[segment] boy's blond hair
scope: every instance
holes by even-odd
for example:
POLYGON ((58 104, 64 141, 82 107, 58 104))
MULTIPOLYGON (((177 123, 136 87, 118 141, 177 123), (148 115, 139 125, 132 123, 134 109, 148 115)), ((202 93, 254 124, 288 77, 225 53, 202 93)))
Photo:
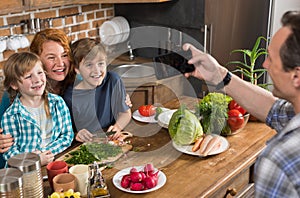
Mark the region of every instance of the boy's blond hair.
MULTIPOLYGON (((4 88, 6 89, 10 96, 11 102, 14 100, 19 93, 18 90, 13 89, 11 86, 12 85, 18 86, 17 85, 18 82, 22 83, 22 81, 21 77, 22 77, 33 68, 35 67, 36 63, 40 62, 42 65, 40 58, 35 54, 31 52, 19 52, 11 55, 7 60, 4 65, 4 77, 5 75, 4 82, 4 88)), ((50 117, 50 112, 48 102, 47 92, 46 89, 45 90, 42 97, 43 97, 45 106, 45 109, 47 117, 50 117)), ((46 83, 46 87, 47 85, 49 83, 46 83)))

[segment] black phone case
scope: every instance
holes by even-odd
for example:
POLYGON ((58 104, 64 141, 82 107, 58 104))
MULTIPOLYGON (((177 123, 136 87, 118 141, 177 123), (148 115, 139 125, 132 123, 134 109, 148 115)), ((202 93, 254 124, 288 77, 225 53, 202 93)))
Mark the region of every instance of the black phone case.
POLYGON ((177 52, 173 52, 155 57, 154 60, 154 64, 156 76, 159 79, 167 78, 182 73, 182 74, 186 73, 193 72, 195 69, 194 65, 190 64, 188 64, 188 61, 191 57, 190 51, 179 51, 177 52))

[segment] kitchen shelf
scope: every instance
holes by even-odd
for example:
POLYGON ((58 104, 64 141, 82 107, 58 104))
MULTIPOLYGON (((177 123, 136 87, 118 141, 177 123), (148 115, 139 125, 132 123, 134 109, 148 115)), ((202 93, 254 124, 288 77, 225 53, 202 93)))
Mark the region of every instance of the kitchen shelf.
POLYGON ((85 4, 90 3, 88 4, 93 3, 111 3, 109 4, 114 3, 154 3, 167 2, 172 0, 78 0, 78 2, 85 4))

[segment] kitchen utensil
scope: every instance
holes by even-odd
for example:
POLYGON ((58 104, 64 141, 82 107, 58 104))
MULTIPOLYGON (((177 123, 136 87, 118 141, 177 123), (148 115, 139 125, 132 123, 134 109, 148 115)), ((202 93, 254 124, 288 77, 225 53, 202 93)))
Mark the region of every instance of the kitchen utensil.
POLYGON ((63 173, 67 173, 68 171, 68 166, 66 162, 64 161, 52 161, 54 162, 50 162, 47 166, 46 168, 47 170, 48 180, 51 188, 54 189, 53 186, 53 178, 57 175, 63 173))
POLYGON ((22 171, 23 173, 23 193, 24 197, 43 197, 43 182, 41 168, 40 159, 38 155, 34 153, 23 153, 11 157, 7 162, 9 167, 16 168, 22 171))
POLYGON ((6 36, 2 37, 0 37, 0 51, 1 53, 7 49, 7 41, 8 37, 6 36))
POLYGON ((87 195, 87 189, 89 173, 89 169, 88 165, 80 164, 72 166, 68 171, 76 177, 76 184, 75 191, 79 191, 83 197, 84 196, 87 195))
POLYGON ((119 43, 123 42, 127 40, 129 36, 130 28, 129 24, 126 18, 121 16, 117 16, 113 18, 112 17, 111 21, 116 23, 119 27, 121 31, 120 30, 121 36, 121 37, 119 41, 118 41, 119 43))
POLYGON ((6 168, 0 170, 0 197, 9 198, 18 198, 23 197, 22 180, 23 173, 19 169, 13 168, 6 168))
POLYGON ((55 192, 65 192, 71 189, 75 190, 76 182, 76 178, 73 174, 67 173, 63 173, 56 175, 53 179, 53 187, 55 192))
POLYGON ((115 22, 111 21, 105 21, 100 27, 100 34, 101 42, 105 44, 106 45, 113 45, 117 43, 122 39, 121 35, 121 31, 119 27, 115 22))
POLYGON ((169 122, 174 112, 178 110, 176 109, 172 110, 169 110, 165 111, 160 114, 159 113, 158 119, 158 123, 161 127, 168 128, 169 122))
POLYGON ((28 39, 25 35, 19 35, 20 48, 25 48, 29 47, 30 43, 28 39))
MULTIPOLYGON (((137 110, 133 112, 132 117, 136 120, 141 122, 150 123, 156 123, 159 121, 155 119, 155 115, 147 117, 141 115, 138 110, 137 110)), ((164 108, 162 108, 163 112, 168 110, 170 109, 164 108)))
MULTIPOLYGON (((192 149, 193 145, 177 145, 176 143, 172 142, 173 147, 177 150, 183 153, 196 156, 202 157, 202 155, 198 152, 193 152, 192 149)), ((210 155, 215 155, 226 151, 229 147, 230 146, 228 141, 227 140, 227 139, 222 136, 220 136, 222 142, 220 148, 209 154, 210 155)), ((217 135, 216 135, 214 136, 219 136, 217 135)))
MULTIPOLYGON (((128 167, 128 168, 123 169, 116 173, 114 176, 112 181, 116 188, 125 192, 137 194, 148 193, 159 189, 164 186, 167 180, 166 175, 161 171, 159 171, 158 176, 158 178, 157 185, 153 188, 140 191, 135 191, 128 189, 122 187, 121 184, 121 180, 124 175, 129 174, 130 171, 132 167, 128 167)), ((145 166, 135 166, 135 167, 138 171, 142 171, 144 167, 145 166)), ((155 172, 157 171, 156 169, 155 172)))
POLYGON ((8 50, 12 50, 15 51, 21 47, 20 41, 19 40, 17 36, 10 36, 7 40, 7 48, 8 50))

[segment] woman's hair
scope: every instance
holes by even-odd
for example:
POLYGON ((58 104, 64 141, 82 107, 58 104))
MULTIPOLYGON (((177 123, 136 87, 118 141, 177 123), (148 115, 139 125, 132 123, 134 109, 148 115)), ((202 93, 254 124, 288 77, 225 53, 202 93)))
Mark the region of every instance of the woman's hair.
POLYGON ((288 27, 291 29, 292 33, 291 33, 283 44, 280 50, 280 55, 283 65, 284 71, 288 71, 300 66, 300 11, 287 11, 283 16, 281 20, 283 26, 288 27))
POLYGON ((70 46, 70 41, 68 37, 65 33, 65 32, 59 29, 55 29, 49 28, 36 33, 31 43, 30 47, 30 51, 40 56, 43 51, 43 44, 47 41, 54 41, 60 44, 64 49, 67 54, 71 64, 70 65, 69 73, 68 74, 64 80, 60 82, 61 88, 60 95, 62 95, 67 87, 72 83, 74 82, 76 74, 73 67, 73 63, 71 51, 70 46))
POLYGON ((74 65, 78 70, 80 62, 84 59, 94 58, 97 54, 100 54, 104 56, 106 60, 106 52, 104 47, 94 39, 88 38, 84 38, 78 40, 71 45, 72 54, 73 54, 74 65))
MULTIPOLYGON (((32 70, 39 61, 41 63, 39 56, 31 52, 18 52, 20 53, 15 53, 10 56, 5 63, 3 68, 4 72, 5 79, 4 80, 4 86, 10 95, 11 102, 12 101, 13 101, 19 92, 11 87, 11 85, 17 86, 19 81, 19 83, 23 83, 22 82, 21 76, 22 77, 28 72, 32 70)), ((50 115, 49 107, 48 102, 47 91, 45 90, 42 97, 43 97, 44 101, 45 109, 47 117, 51 116, 50 115)))

